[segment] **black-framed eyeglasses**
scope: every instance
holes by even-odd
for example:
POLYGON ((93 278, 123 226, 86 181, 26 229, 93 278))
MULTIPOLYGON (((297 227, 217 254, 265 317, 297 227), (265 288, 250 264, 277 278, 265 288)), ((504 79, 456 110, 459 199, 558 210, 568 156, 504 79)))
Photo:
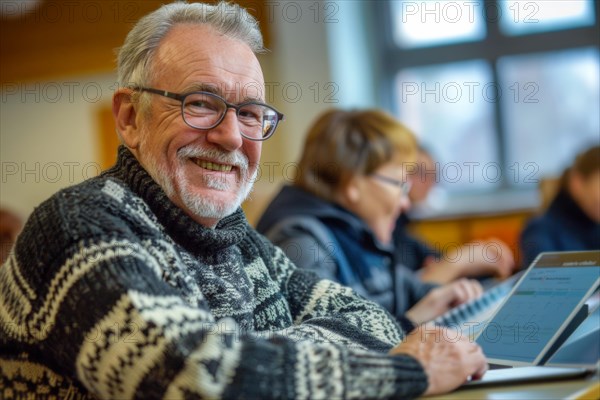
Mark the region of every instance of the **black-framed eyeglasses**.
POLYGON ((372 177, 386 183, 393 185, 397 187, 401 190, 403 196, 408 196, 409 193, 412 186, 412 181, 408 180, 406 181, 400 180, 383 175, 375 174, 377 173, 369 175, 372 177))
POLYGON ((193 128, 204 130, 215 128, 222 122, 229 108, 234 108, 240 127, 240 132, 242 136, 250 140, 259 141, 265 140, 272 136, 279 122, 284 120, 284 115, 269 105, 254 101, 250 101, 235 105, 228 102, 220 96, 210 92, 202 91, 180 94, 154 88, 134 87, 133 90, 144 91, 181 101, 182 116, 186 124, 193 128))

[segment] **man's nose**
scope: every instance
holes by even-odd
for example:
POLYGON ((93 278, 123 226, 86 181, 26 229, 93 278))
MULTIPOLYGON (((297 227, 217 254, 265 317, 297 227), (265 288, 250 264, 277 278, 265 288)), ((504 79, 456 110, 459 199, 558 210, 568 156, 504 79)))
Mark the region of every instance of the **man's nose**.
POLYGON ((235 109, 231 108, 227 110, 223 119, 219 125, 209 130, 206 136, 207 141, 216 144, 226 150, 233 151, 241 147, 243 143, 243 138, 241 134, 240 127, 235 109))

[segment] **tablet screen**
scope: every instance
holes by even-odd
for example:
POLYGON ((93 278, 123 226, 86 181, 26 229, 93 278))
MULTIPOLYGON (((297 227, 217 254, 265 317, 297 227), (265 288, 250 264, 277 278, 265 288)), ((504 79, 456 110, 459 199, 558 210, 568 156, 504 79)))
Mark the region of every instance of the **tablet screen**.
POLYGON ((485 355, 490 359, 514 361, 518 363, 537 363, 568 324, 589 295, 593 292, 600 282, 600 252, 573 252, 569 253, 543 253, 529 269, 484 329, 477 339, 485 355))

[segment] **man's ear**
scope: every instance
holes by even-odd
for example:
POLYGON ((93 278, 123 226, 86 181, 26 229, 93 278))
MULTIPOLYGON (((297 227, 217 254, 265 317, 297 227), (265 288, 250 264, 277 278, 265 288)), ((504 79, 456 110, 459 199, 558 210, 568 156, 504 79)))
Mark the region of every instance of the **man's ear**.
POLYGON ((128 89, 118 89, 113 96, 112 107, 116 128, 127 147, 131 149, 136 149, 139 145, 142 133, 137 123, 137 115, 139 108, 139 104, 136 103, 133 98, 133 92, 128 89))

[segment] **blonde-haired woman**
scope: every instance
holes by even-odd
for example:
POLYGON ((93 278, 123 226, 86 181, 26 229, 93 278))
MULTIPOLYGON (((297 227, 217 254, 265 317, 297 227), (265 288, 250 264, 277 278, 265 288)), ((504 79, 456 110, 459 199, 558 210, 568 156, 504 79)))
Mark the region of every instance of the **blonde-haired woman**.
POLYGON ((443 286, 421 282, 413 272, 397 262, 392 236, 396 221, 409 202, 407 194, 410 187, 409 166, 416 161, 417 143, 415 136, 392 116, 380 110, 361 110, 349 111, 334 109, 323 113, 309 130, 298 167, 298 175, 291 186, 285 186, 267 208, 258 224, 257 228, 283 249, 298 266, 311 269, 321 276, 350 286, 363 296, 379 303, 398 318, 405 328, 431 320, 454 306, 480 295, 482 287, 475 281, 461 279, 443 286))

